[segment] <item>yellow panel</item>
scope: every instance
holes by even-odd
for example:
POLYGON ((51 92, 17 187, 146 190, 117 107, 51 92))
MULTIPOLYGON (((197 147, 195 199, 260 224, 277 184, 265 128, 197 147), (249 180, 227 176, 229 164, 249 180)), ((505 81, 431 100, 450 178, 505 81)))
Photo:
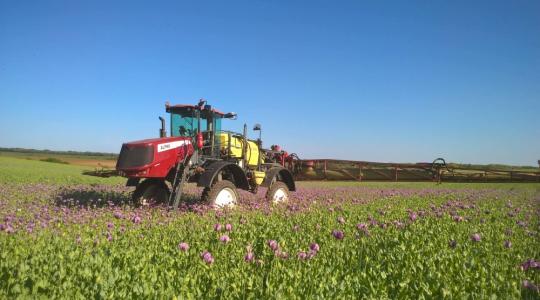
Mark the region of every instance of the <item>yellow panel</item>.
MULTIPOLYGON (((256 143, 252 141, 248 141, 248 145, 246 153, 246 158, 248 166, 257 166, 259 158, 259 149, 256 143)), ((242 138, 235 137, 231 136, 231 145, 229 150, 231 157, 236 158, 241 158, 242 156, 244 142, 242 138)), ((220 133, 220 143, 222 149, 227 149, 229 141, 229 134, 225 133, 220 133)))
MULTIPOLYGON (((241 158, 242 156, 242 143, 241 139, 235 137, 231 137, 231 147, 229 150, 231 157, 236 158, 241 158)), ((220 136, 220 140, 221 148, 223 149, 227 149, 229 140, 229 134, 225 133, 221 133, 220 136)))
POLYGON ((258 185, 262 184, 263 180, 264 180, 266 172, 265 174, 265 172, 255 171, 254 172, 256 183, 258 185))
POLYGON ((258 164, 259 155, 259 151, 258 147, 256 143, 252 141, 248 141, 248 148, 246 154, 248 165, 253 166, 257 166, 258 164))

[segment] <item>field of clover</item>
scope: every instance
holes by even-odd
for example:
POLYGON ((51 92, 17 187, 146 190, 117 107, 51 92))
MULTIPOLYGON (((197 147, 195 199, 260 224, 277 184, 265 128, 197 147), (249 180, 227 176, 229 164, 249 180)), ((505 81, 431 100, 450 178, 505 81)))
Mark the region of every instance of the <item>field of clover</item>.
POLYGON ((189 185, 186 199, 178 211, 169 211, 166 207, 136 208, 129 203, 131 188, 124 187, 122 179, 98 179, 82 176, 78 167, 41 162, 0 158, 0 298, 159 298, 328 299, 465 298, 540 299, 540 184, 472 184, 316 182, 300 182, 298 190, 287 204, 274 206, 266 203, 261 195, 241 194, 241 204, 233 210, 215 210, 196 202, 200 189, 189 185))

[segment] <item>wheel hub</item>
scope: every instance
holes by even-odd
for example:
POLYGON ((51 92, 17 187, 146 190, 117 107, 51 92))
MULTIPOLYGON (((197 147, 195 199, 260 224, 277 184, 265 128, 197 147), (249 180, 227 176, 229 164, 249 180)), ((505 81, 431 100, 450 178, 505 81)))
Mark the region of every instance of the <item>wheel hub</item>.
POLYGON ((228 188, 223 188, 218 194, 215 201, 215 205, 219 207, 231 206, 235 205, 237 200, 236 198, 236 194, 232 189, 228 188))
POLYGON ((282 202, 288 200, 288 196, 286 192, 283 188, 280 188, 276 190, 272 198, 273 202, 276 203, 282 202))

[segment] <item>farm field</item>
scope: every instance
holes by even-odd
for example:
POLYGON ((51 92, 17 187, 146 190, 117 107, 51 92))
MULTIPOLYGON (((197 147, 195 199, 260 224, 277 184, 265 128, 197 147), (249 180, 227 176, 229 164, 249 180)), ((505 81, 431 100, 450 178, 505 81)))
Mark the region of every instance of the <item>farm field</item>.
POLYGON ((47 153, 43 151, 30 152, 14 151, 0 151, 0 157, 9 158, 14 158, 39 161, 44 160, 51 160, 62 163, 95 168, 99 168, 103 167, 108 168, 114 168, 116 163, 116 157, 112 155, 107 156, 105 155, 83 155, 71 154, 47 153))
POLYGON ((196 202, 201 190, 191 185, 179 211, 168 211, 165 207, 137 208, 130 204, 130 188, 124 187, 125 179, 88 177, 80 174, 87 167, 52 163, 0 156, 0 298, 159 298, 328 299, 396 299, 407 298, 540 299, 540 184, 452 183, 418 183, 298 182, 299 188, 289 203, 272 206, 265 202, 262 194, 241 193, 241 204, 233 210, 215 210, 196 202))

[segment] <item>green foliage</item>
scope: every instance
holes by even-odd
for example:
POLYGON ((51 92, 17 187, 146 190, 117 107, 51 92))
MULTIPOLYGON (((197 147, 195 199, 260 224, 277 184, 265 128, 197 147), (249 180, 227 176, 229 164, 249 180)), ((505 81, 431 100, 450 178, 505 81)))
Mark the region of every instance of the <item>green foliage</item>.
POLYGON ((344 183, 301 183, 297 201, 318 202, 299 212, 290 206, 279 206, 268 209, 171 213, 161 209, 135 209, 130 207, 88 208, 51 206, 51 195, 39 192, 33 194, 17 190, 26 184, 46 180, 53 185, 116 183, 110 179, 86 178, 76 173, 81 168, 32 161, 0 159, 3 197, 0 203, 6 210, 16 201, 23 209, 13 210, 11 223, 35 221, 37 230, 28 233, 23 227, 12 233, 0 230, 0 298, 53 298, 84 299, 88 298, 215 299, 423 299, 538 299, 539 293, 522 287, 523 280, 540 283, 540 271, 536 269, 520 270, 522 261, 540 258, 538 213, 540 192, 538 184, 452 184, 441 187, 424 183, 380 184, 355 184, 363 189, 344 189, 344 183), (368 201, 354 201, 371 191, 395 191, 394 195, 376 197, 368 201), (320 250, 311 259, 297 259, 300 251, 309 251, 311 242, 320 245, 320 250), (268 245, 268 240, 276 240, 281 251, 288 253, 288 258, 279 257, 268 245), (211 264, 204 263, 199 254, 209 250, 215 261, 211 264), (215 223, 232 225, 232 231, 214 231, 215 223), (249 245, 255 257, 253 263, 244 260, 249 245), (333 229, 344 231, 344 239, 338 240, 332 234, 333 229), (369 235, 358 229, 359 223, 368 223, 369 235), (179 242, 189 243, 189 251, 180 251, 179 242), (450 215, 454 211, 465 220, 457 222, 450 215), (231 238, 228 244, 218 240, 225 233, 231 238), (478 243, 470 239, 474 232, 482 237, 478 243), (133 215, 142 215, 141 224, 133 221, 133 215), (417 220, 411 220, 412 212, 420 214, 417 220), (112 213, 122 211, 123 217, 114 217, 112 213), (455 248, 448 245, 451 240, 457 241, 455 248), (507 239, 513 244, 510 248, 504 246, 507 239), (403 222, 403 227, 395 226, 395 221, 403 222), (369 225, 371 215, 376 225, 369 225), (31 209, 37 207, 38 218, 31 209), (44 222, 48 227, 38 228, 44 222))
POLYGON ((61 160, 57 158, 53 158, 49 157, 50 158, 40 159, 40 161, 53 163, 68 164, 70 163, 61 160))
POLYGON ((109 157, 116 158, 118 154, 112 153, 95 152, 85 151, 58 151, 50 150, 44 149, 46 150, 41 150, 21 148, 4 148, 0 147, 0 152, 22 153, 31 154, 47 154, 62 155, 85 156, 90 156, 109 157))
POLYGON ((117 184, 125 182, 125 178, 118 177, 106 178, 101 178, 82 175, 83 170, 87 170, 88 167, 60 164, 53 164, 46 162, 5 157, 0 157, 0 184, 7 183, 43 183, 59 185, 72 184, 117 184))

